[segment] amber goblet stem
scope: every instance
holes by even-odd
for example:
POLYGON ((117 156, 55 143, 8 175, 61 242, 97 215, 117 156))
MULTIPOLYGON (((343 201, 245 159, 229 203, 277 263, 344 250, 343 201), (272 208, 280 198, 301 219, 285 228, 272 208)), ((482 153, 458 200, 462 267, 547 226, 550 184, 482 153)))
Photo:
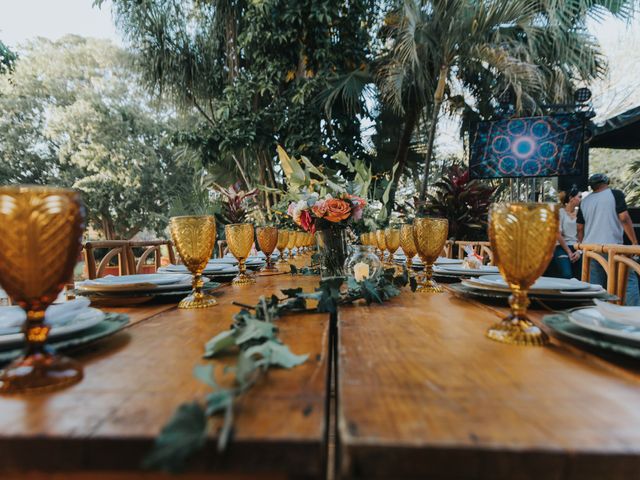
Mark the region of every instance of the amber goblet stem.
POLYGON ((246 259, 242 258, 239 259, 239 276, 242 277, 246 276, 246 259))
POLYGON ((45 345, 48 335, 50 327, 44 324, 45 313, 44 310, 27 310, 27 318, 24 327, 24 331, 26 339, 26 349, 25 353, 27 357, 46 354, 45 345))
POLYGON ((518 289, 514 289, 512 294, 509 298, 509 304, 511 308, 511 318, 515 320, 521 321, 525 321, 530 323, 526 315, 528 307, 530 303, 527 290, 518 289))
POLYGON ((195 300, 201 300, 204 296, 202 291, 204 284, 201 273, 198 273, 194 275, 192 286, 193 285, 194 294, 193 295, 195 300))
POLYGON ((270 254, 266 256, 266 266, 265 270, 273 270, 274 268, 273 262, 272 261, 271 254, 270 254))
POLYGON ((411 257, 410 259, 407 255, 406 266, 408 271, 408 275, 410 276, 414 276, 415 275, 412 268, 413 262, 411 257))

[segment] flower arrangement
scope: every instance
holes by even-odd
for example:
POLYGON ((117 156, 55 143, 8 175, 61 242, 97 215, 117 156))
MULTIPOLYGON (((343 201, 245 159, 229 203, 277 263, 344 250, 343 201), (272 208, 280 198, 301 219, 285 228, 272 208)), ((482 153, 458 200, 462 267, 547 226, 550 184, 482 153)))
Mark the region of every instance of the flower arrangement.
POLYGON ((318 230, 322 230, 336 226, 345 226, 350 220, 357 221, 361 219, 366 205, 366 200, 358 196, 347 193, 341 193, 335 197, 328 193, 323 199, 316 193, 303 194, 298 201, 291 202, 286 213, 302 228, 308 232, 314 233, 318 230))

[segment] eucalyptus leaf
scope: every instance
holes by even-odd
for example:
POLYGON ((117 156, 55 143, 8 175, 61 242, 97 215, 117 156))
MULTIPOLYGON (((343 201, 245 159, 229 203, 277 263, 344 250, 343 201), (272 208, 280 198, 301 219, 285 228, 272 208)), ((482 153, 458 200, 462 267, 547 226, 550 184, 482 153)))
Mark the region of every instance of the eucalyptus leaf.
POLYGON ((245 326, 238 330, 238 334, 235 338, 235 342, 237 345, 241 345, 251 340, 270 339, 275 338, 277 328, 271 323, 265 321, 253 319, 247 319, 245 326))
POLYGON ((173 473, 177 473, 183 470, 187 459, 193 454, 204 447, 207 435, 207 419, 206 412, 199 403, 194 402, 180 405, 170 420, 163 428, 160 434, 155 440, 152 450, 143 460, 142 467, 146 469, 164 470, 173 473))
POLYGON ((208 341, 205 345, 204 358, 210 358, 232 347, 236 344, 236 330, 227 330, 220 333, 208 341))
POLYGON ((233 403, 234 397, 234 391, 227 389, 223 389, 212 392, 205 397, 206 411, 207 416, 211 416, 226 409, 228 405, 233 403))
POLYGON ((246 350, 246 354, 252 356, 258 354, 264 359, 266 360, 266 365, 274 365, 286 368, 292 368, 303 363, 308 359, 308 355, 297 355, 291 352, 288 346, 274 341, 268 341, 260 345, 257 345, 246 350))
POLYGON ((213 388, 219 388, 219 386, 215 380, 214 373, 214 367, 210 364, 205 365, 196 365, 193 370, 193 373, 196 379, 197 379, 209 386, 213 388))

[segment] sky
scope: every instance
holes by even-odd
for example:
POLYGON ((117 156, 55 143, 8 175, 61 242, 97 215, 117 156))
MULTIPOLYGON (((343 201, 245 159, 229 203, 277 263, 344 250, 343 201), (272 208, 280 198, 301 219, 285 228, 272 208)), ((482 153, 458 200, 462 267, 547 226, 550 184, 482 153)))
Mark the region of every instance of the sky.
MULTIPOLYGON (((92 6, 94 0, 0 0, 0 40, 19 51, 18 44, 39 35, 55 40, 68 33, 109 39, 120 45, 124 44, 114 25, 111 14, 110 1, 106 0, 100 9, 92 6)), ((626 23, 611 17, 607 18, 600 22, 590 21, 588 26, 590 31, 596 36, 609 60, 609 73, 607 78, 589 87, 594 91, 593 102, 597 114, 596 122, 600 122, 609 117, 640 104, 640 13, 632 22, 626 23)), ((439 142, 450 153, 459 153, 461 146, 457 139, 457 129, 456 122, 444 121, 444 128, 440 129, 439 142)))

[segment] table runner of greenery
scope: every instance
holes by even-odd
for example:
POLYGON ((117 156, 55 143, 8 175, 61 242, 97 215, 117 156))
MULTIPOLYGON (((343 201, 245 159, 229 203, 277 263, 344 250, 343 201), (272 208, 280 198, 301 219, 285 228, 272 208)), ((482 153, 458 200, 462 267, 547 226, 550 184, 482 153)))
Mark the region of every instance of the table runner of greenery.
MULTIPOLYGON (((380 303, 400 294, 400 288, 411 283, 406 267, 398 277, 394 275, 395 269, 386 269, 376 280, 356 281, 352 278, 346 279, 339 277, 322 280, 314 292, 305 294, 301 288, 281 290, 285 298, 273 295, 269 298, 262 296, 255 306, 239 304, 242 308, 234 317, 231 327, 210 339, 205 345, 204 358, 213 358, 222 353, 236 355, 235 365, 225 367, 225 371, 232 371, 235 376, 233 387, 226 388, 219 385, 215 377, 215 368, 213 364, 197 365, 194 369, 194 375, 213 390, 203 400, 181 404, 156 439, 153 449, 142 463, 145 468, 177 472, 182 470, 191 455, 204 447, 211 425, 210 418, 221 415, 225 418, 218 434, 218 451, 224 450, 233 434, 234 402, 264 377, 264 373, 271 367, 292 368, 305 362, 308 356, 295 354, 280 340, 275 322, 284 314, 311 312, 335 314, 339 306, 361 300, 367 304, 380 303), (317 300, 317 306, 313 308, 308 307, 307 300, 317 300)), ((416 282, 411 282, 414 291, 416 282)))

